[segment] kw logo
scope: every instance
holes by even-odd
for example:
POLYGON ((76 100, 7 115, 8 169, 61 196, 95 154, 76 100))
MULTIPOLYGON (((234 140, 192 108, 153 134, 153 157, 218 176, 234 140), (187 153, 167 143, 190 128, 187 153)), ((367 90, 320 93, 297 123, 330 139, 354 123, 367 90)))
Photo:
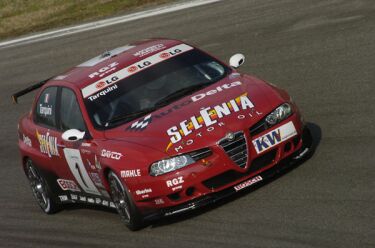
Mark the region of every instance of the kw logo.
POLYGON ((260 137, 253 140, 252 142, 256 151, 258 154, 267 150, 288 139, 298 134, 297 133, 297 132, 292 121, 291 121, 273 130, 260 137))
POLYGON ((279 129, 277 129, 266 135, 259 138, 260 139, 255 140, 255 144, 257 149, 259 152, 259 153, 281 142, 281 134, 279 129))

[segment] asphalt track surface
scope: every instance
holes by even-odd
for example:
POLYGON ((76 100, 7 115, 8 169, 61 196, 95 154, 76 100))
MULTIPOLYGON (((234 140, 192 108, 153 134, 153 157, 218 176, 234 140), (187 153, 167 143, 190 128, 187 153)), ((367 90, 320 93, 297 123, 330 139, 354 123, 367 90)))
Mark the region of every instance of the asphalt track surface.
POLYGON ((322 1, 298 0, 227 0, 221 2, 64 37, 12 48, 0 49, 0 114, 1 118, 0 141, 1 170, 0 175, 0 247, 375 247, 375 69, 375 1, 330 0, 322 1), (302 110, 312 129, 315 140, 316 151, 311 159, 255 190, 249 191, 222 203, 179 217, 161 220, 137 232, 131 232, 121 223, 118 215, 113 212, 80 207, 49 216, 42 213, 33 198, 26 179, 21 170, 16 131, 18 117, 29 109, 33 94, 20 99, 20 105, 11 105, 10 94, 32 82, 55 75, 105 50, 124 45, 131 41, 149 37, 168 37, 181 39, 194 44, 226 60, 234 53, 241 52, 247 55, 247 61, 240 71, 251 73, 287 89, 302 110))

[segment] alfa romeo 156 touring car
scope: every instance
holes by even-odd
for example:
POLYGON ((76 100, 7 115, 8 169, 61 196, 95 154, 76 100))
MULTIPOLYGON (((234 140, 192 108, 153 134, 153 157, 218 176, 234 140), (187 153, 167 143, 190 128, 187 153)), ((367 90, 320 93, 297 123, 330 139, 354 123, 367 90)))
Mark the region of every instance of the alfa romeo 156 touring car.
POLYGON ((23 168, 31 186, 32 192, 42 210, 48 214, 57 212, 67 203, 79 203, 94 204, 117 209, 124 223, 132 230, 140 228, 146 219, 177 214, 202 206, 249 187, 264 180, 266 171, 287 159, 300 160, 308 153, 311 142, 311 136, 297 107, 286 91, 253 76, 239 73, 236 69, 246 61, 244 55, 236 54, 231 57, 228 65, 196 47, 177 40, 163 39, 151 39, 137 42, 106 52, 79 65, 59 75, 33 85, 13 95, 13 100, 17 101, 19 97, 34 90, 39 89, 30 111, 20 119, 18 128, 19 144, 23 168))

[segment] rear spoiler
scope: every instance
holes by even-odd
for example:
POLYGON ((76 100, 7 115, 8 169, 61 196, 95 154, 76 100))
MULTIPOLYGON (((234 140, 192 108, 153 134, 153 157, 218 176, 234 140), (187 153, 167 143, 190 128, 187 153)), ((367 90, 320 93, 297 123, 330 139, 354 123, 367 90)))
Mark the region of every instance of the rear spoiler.
POLYGON ((41 87, 48 81, 52 78, 50 78, 45 80, 44 80, 35 84, 30 86, 27 88, 17 92, 14 94, 12 96, 13 103, 16 104, 18 103, 18 98, 24 95, 41 87))

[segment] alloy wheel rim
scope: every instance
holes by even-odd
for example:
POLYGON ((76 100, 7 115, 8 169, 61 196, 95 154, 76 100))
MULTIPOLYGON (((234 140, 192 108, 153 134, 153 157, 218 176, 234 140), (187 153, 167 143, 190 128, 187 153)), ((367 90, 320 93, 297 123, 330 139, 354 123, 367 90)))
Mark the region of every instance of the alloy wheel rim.
POLYGON ((48 195, 47 197, 46 187, 44 182, 38 173, 32 165, 31 166, 29 161, 27 167, 28 177, 33 194, 39 204, 43 209, 47 209, 49 204, 48 195))
POLYGON ((111 175, 110 186, 112 195, 112 199, 119 213, 125 222, 129 223, 131 218, 130 215, 128 200, 126 193, 121 183, 115 175, 111 175))

